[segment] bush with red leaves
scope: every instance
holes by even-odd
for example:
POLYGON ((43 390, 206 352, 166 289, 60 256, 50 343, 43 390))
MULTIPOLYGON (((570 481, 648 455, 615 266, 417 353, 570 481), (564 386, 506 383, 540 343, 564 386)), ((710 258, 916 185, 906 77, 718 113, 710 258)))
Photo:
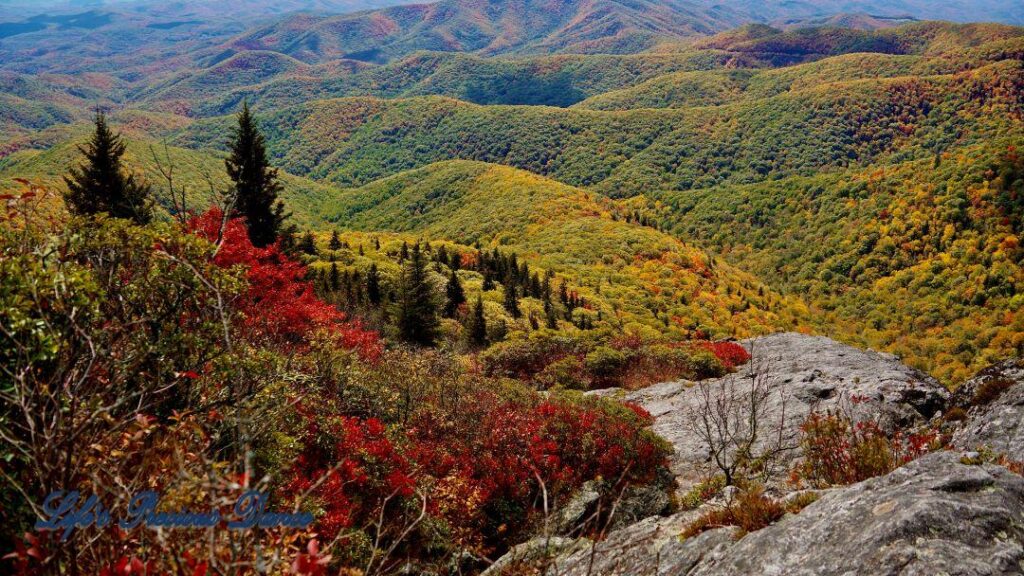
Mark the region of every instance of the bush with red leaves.
POLYGON ((712 353, 722 364, 728 370, 732 370, 739 366, 748 362, 751 358, 749 352, 740 345, 734 342, 729 342, 705 342, 700 345, 712 353))
POLYGON ((869 421, 854 421, 846 415, 829 413, 825 414, 812 413, 801 426, 803 436, 801 444, 804 460, 792 471, 792 479, 795 484, 806 483, 818 487, 850 484, 885 474, 937 448, 942 440, 935 431, 905 435, 898 433, 890 438, 876 423, 869 421))
POLYGON ((322 513, 317 522, 318 532, 331 540, 343 529, 353 527, 360 528, 378 517, 382 508, 390 502, 397 503, 413 495, 415 484, 411 476, 410 464, 388 437, 386 427, 378 419, 361 420, 357 418, 340 416, 320 418, 300 409, 307 419, 307 430, 303 442, 303 449, 292 468, 290 479, 284 493, 311 496, 322 513))
POLYGON ((479 502, 475 517, 467 517, 464 510, 435 510, 456 530, 482 528, 485 544, 501 546, 501 540, 515 539, 518 531, 542 509, 542 494, 546 492, 549 501, 568 494, 588 480, 601 477, 616 485, 651 482, 659 468, 665 466, 667 450, 663 442, 645 428, 651 423, 651 416, 636 406, 614 410, 604 405, 576 403, 565 400, 549 400, 535 404, 505 400, 492 393, 482 393, 465 401, 450 414, 424 411, 417 415, 409 430, 413 458, 423 471, 459 491, 454 500, 479 502))
POLYGON ((244 266, 249 286, 241 300, 235 303, 242 316, 241 326, 249 340, 291 344, 304 343, 316 330, 326 330, 346 348, 357 350, 364 359, 377 359, 383 346, 377 333, 364 329, 357 320, 347 320, 344 314, 318 298, 311 283, 306 280, 306 268, 283 253, 276 244, 261 249, 252 245, 242 219, 229 220, 220 238, 223 213, 217 209, 212 209, 188 222, 190 230, 209 240, 222 242, 213 262, 225 268, 244 266))

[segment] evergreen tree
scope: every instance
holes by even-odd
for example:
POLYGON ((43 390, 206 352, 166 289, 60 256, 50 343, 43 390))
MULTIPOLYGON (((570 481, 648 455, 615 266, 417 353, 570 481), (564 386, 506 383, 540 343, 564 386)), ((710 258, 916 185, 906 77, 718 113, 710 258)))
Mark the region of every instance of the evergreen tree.
POLYGON ((315 237, 311 231, 307 231, 300 242, 298 247, 303 253, 315 256, 317 253, 315 242, 315 237))
POLYGON ((366 291, 368 300, 375 306, 380 305, 382 301, 382 295, 381 291, 379 271, 375 262, 371 266, 367 276, 367 286, 366 291))
POLYGON ((505 308, 513 318, 518 318, 522 315, 518 303, 518 299, 515 284, 511 279, 504 285, 504 306, 505 308))
POLYGON ((330 250, 335 251, 340 250, 342 246, 338 233, 335 229, 333 232, 328 246, 330 250))
POLYGON ((548 329, 555 330, 558 328, 558 322, 554 307, 550 300, 545 300, 544 304, 544 308, 546 320, 546 326, 548 329))
POLYGON ((339 270, 336 262, 332 262, 330 271, 329 280, 329 285, 332 292, 338 291, 340 279, 339 278, 339 270))
POLYGON ((553 273, 549 270, 545 274, 541 289, 541 299, 548 305, 551 301, 552 292, 551 285, 551 280, 553 277, 553 273))
POLYGON ((449 318, 455 317, 460 306, 467 301, 463 288, 456 272, 452 269, 446 288, 446 303, 444 311, 445 316, 449 318))
POLYGON ((482 299, 482 295, 478 294, 478 297, 469 316, 467 324, 467 339, 470 345, 474 347, 483 347, 487 345, 487 328, 482 299))
POLYGON ((95 131, 87 144, 78 148, 87 161, 78 168, 73 168, 64 178, 68 191, 65 197, 68 208, 74 214, 85 215, 105 212, 114 217, 131 219, 140 224, 148 223, 152 217, 151 188, 147 185, 135 180, 135 176, 126 172, 122 164, 122 159, 126 146, 120 135, 111 131, 102 112, 98 112, 95 119, 95 131))
POLYGON ((410 258, 403 271, 401 288, 399 293, 397 323, 401 339, 410 343, 425 346, 432 346, 438 337, 439 321, 437 315, 437 307, 427 273, 426 261, 418 243, 412 249, 410 258))
POLYGON ((229 143, 230 155, 225 161, 227 172, 234 185, 236 196, 236 211, 245 218, 250 239, 255 246, 263 247, 277 241, 285 218, 283 203, 277 199, 282 188, 276 169, 270 167, 265 141, 246 102, 237 117, 238 125, 233 131, 232 139, 229 143))

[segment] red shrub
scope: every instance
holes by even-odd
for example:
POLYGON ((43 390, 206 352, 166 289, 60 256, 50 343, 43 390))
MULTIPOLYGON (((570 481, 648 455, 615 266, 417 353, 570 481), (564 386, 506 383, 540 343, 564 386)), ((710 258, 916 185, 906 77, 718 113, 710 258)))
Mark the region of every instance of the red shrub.
POLYGON ((290 494, 310 494, 323 512, 317 523, 319 533, 332 540, 341 529, 354 526, 361 527, 376 517, 389 500, 396 500, 412 495, 414 488, 409 462, 399 452, 387 436, 384 425, 376 419, 361 420, 348 417, 329 417, 319 420, 307 414, 308 426, 303 449, 292 468, 291 479, 284 492, 290 494))
POLYGON ((735 526, 739 528, 738 537, 764 528, 781 519, 786 512, 786 508, 781 502, 765 495, 762 486, 752 486, 737 493, 735 500, 729 503, 727 507, 712 509, 700 516, 685 528, 682 534, 682 538, 689 538, 709 530, 730 526, 735 526))
POLYGON ((908 435, 905 439, 898 433, 891 439, 873 422, 852 422, 850 418, 843 415, 813 413, 801 426, 803 436, 801 443, 804 460, 793 472, 793 480, 797 483, 808 482, 816 486, 828 486, 850 484, 887 473, 933 450, 938 439, 938 434, 934 432, 908 435))
MULTIPOLYGON (((243 316, 242 325, 248 337, 256 340, 267 339, 277 342, 295 344, 305 342, 313 332, 323 329, 335 336, 343 347, 357 350, 365 359, 375 359, 380 355, 382 345, 378 334, 364 329, 358 321, 346 321, 345 315, 316 296, 312 284, 305 280, 306 270, 304 266, 288 258, 276 244, 261 249, 252 246, 241 218, 229 221, 224 231, 222 244, 214 259, 215 263, 223 267, 244 266, 249 286, 241 301, 234 303, 243 316)), ((216 242, 222 219, 222 211, 212 208, 204 214, 193 218, 189 225, 194 233, 216 242)))
POLYGON ((550 500, 578 488, 583 482, 600 476, 611 481, 647 482, 651 480, 657 469, 665 464, 666 450, 656 438, 644 429, 650 422, 650 415, 635 406, 629 412, 611 413, 598 407, 555 400, 533 405, 503 400, 492 394, 481 393, 453 411, 457 419, 430 411, 418 414, 409 431, 413 447, 412 457, 428 475, 438 479, 452 479, 446 485, 459 487, 462 492, 460 498, 480 502, 475 518, 434 510, 457 529, 467 523, 501 525, 506 535, 514 534, 540 505, 541 481, 550 500))
POLYGON ((748 362, 751 358, 749 352, 737 343, 733 342, 705 342, 700 345, 710 351, 723 365, 727 370, 731 370, 739 366, 748 362))

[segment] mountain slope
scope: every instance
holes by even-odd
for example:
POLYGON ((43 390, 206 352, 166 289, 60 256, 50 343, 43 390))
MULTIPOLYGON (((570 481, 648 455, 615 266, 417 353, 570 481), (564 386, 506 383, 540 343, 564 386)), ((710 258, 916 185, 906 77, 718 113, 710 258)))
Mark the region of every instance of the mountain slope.
MULTIPOLYGON (((446 52, 419 52, 381 66, 350 60, 339 60, 328 63, 284 70, 267 79, 253 78, 245 74, 224 78, 226 82, 208 83, 207 76, 222 63, 186 72, 169 81, 157 83, 132 95, 142 108, 161 110, 184 110, 194 117, 214 116, 233 112, 245 98, 263 111, 301 104, 310 100, 357 96, 389 98, 425 95, 441 95, 481 104, 570 106, 586 98, 675 71, 714 69, 726 65, 752 67, 767 65, 755 58, 716 50, 696 50, 678 54, 592 55, 563 55, 508 58, 487 58, 469 54, 446 52)), ((221 55, 231 59, 255 52, 229 52, 221 55)))
MULTIPOLYGON (((126 165, 141 174, 145 180, 153 185, 160 208, 168 209, 170 199, 154 153, 165 166, 174 165, 174 187, 186 186, 187 190, 188 208, 203 211, 216 201, 215 193, 227 189, 230 183, 224 170, 222 154, 171 147, 165 148, 158 142, 126 134, 127 151, 124 158, 126 165)), ((21 178, 59 192, 66 188, 61 177, 83 161, 77 147, 87 139, 85 126, 80 126, 69 140, 45 150, 25 150, 0 159, 0 193, 21 189, 21 185, 12 179, 21 178)), ((284 186, 282 197, 296 224, 303 226, 317 226, 323 223, 320 213, 321 207, 334 192, 332 187, 282 172, 281 179, 284 186)))
POLYGON ((851 336, 854 342, 899 353, 907 363, 928 371, 948 383, 957 382, 993 361, 1024 352, 1024 259, 1020 239, 1024 229, 1024 157, 1019 154, 1024 139, 1019 135, 994 140, 929 159, 881 167, 748 185, 655 194, 665 224, 677 233, 715 250, 737 266, 751 272, 779 290, 799 294, 829 314, 829 322, 851 336))
POLYGON ((753 21, 766 22, 788 19, 820 18, 841 13, 863 13, 876 16, 897 17, 911 16, 918 19, 947 20, 962 22, 984 21, 1001 22, 1012 24, 1024 24, 1024 7, 1018 3, 995 0, 759 0, 694 0, 695 4, 707 7, 725 5, 753 21))
POLYGON ((629 207, 514 168, 476 162, 454 161, 435 164, 337 194, 326 205, 324 217, 340 226, 356 230, 400 232, 513 251, 529 262, 571 278, 587 301, 608 307, 598 309, 602 318, 658 333, 692 336, 697 331, 718 336, 762 333, 799 325, 807 320, 806 312, 796 300, 779 297, 756 282, 752 277, 709 257, 706 253, 655 229, 625 220, 629 207))
POLYGON ((234 40, 232 45, 241 49, 257 49, 278 51, 311 63, 341 58, 383 63, 420 50, 471 52, 487 55, 514 53, 613 53, 636 52, 649 48, 663 40, 688 38, 721 30, 738 22, 717 16, 681 0, 658 1, 584 0, 442 0, 434 4, 401 6, 370 12, 330 17, 296 16, 247 33, 234 40))
MULTIPOLYGON (((266 122, 271 148, 283 167, 294 173, 343 185, 358 185, 398 172, 439 161, 458 158, 505 164, 614 196, 628 196, 651 190, 705 188, 724 183, 747 183, 908 157, 932 157, 935 152, 1001 134, 1021 131, 1024 108, 1024 63, 1010 59, 959 74, 847 81, 808 86, 753 101, 677 110, 645 110, 606 112, 538 107, 478 106, 440 97, 397 100, 347 99, 312 102, 268 115, 266 122)), ((227 118, 195 122, 177 141, 192 148, 219 144, 209 136, 223 131, 227 118)))

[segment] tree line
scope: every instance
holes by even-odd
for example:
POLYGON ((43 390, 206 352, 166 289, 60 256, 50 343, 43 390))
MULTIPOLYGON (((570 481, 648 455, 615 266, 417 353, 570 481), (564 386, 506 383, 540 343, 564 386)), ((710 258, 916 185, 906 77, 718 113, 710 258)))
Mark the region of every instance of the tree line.
MULTIPOLYGON (((140 179, 125 166, 124 157, 126 145, 121 135, 111 129, 103 112, 97 111, 94 122, 94 130, 88 142, 78 148, 85 160, 81 165, 71 169, 64 179, 67 186, 65 201, 70 213, 77 215, 90 215, 106 213, 113 217, 128 219, 142 225, 149 223, 154 215, 154 201, 152 187, 140 179)), ((257 247, 266 247, 281 239, 287 245, 291 243, 292 229, 286 226, 287 215, 278 196, 282 189, 277 170, 270 166, 265 139, 247 103, 243 103, 228 143, 229 154, 225 161, 225 170, 232 183, 225 204, 230 214, 244 218, 250 240, 257 247)))

